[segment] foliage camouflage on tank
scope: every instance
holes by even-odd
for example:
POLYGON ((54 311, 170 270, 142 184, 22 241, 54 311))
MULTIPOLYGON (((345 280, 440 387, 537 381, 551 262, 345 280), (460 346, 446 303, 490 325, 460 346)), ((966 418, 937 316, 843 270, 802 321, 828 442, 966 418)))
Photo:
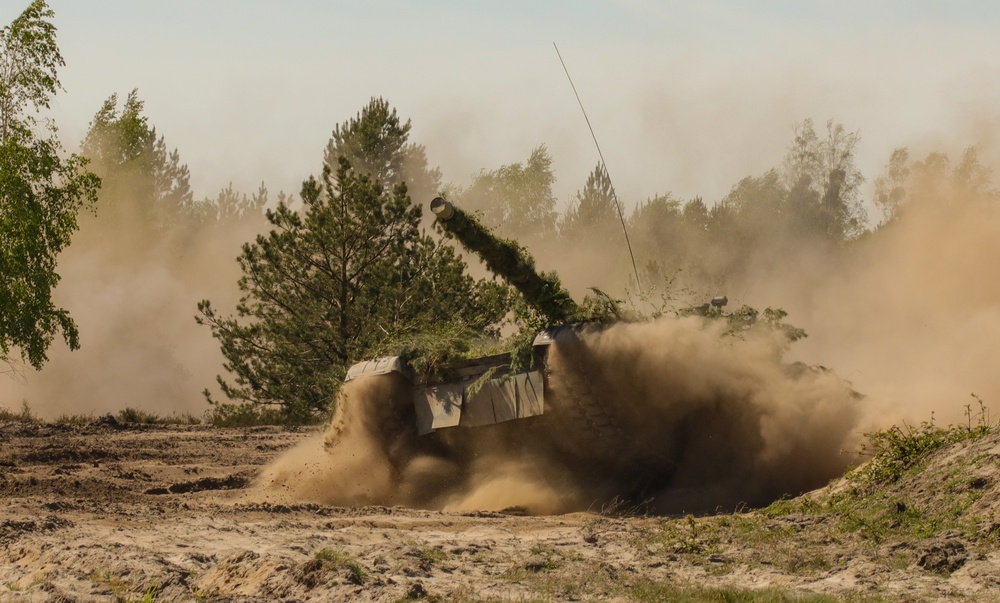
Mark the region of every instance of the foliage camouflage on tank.
POLYGON ((421 435, 440 429, 454 427, 472 427, 537 416, 544 412, 548 389, 546 359, 549 346, 557 342, 567 344, 577 341, 579 325, 574 324, 582 319, 584 312, 563 287, 555 273, 539 274, 529 253, 519 243, 495 236, 473 216, 464 212, 440 196, 431 201, 430 207, 444 231, 480 257, 490 271, 502 278, 521 293, 528 304, 538 312, 549 327, 537 333, 532 341, 532 364, 524 370, 513 369, 511 353, 504 353, 438 364, 424 371, 417 371, 402 356, 392 356, 359 362, 349 369, 345 381, 379 375, 397 375, 412 384, 418 431, 421 435))

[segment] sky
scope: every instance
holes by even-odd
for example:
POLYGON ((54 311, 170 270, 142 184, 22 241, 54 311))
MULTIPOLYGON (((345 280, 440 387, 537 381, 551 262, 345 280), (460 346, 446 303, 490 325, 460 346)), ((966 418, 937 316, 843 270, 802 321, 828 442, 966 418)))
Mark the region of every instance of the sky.
MULTIPOLYGON (((559 202, 568 205, 599 157, 553 45, 558 45, 586 109, 620 197, 629 206, 658 194, 717 201, 741 178, 779 166, 797 125, 809 117, 820 125, 831 119, 860 134, 857 160, 870 188, 894 148, 907 145, 916 155, 936 149, 956 155, 967 146, 980 145, 985 159, 999 158, 991 134, 1000 119, 1000 3, 983 1, 847 0, 838 1, 730 0, 685 1, 611 0, 477 2, 381 0, 362 2, 295 0, 278 3, 255 0, 104 0, 97 2, 50 0, 66 66, 60 73, 64 89, 51 109, 66 147, 75 150, 104 98, 137 88, 150 121, 190 167, 196 198, 211 197, 228 184, 250 193, 263 181, 272 192, 297 193, 303 179, 319 171, 323 149, 334 127, 355 115, 374 96, 383 96, 413 125, 412 140, 426 146, 430 162, 441 167, 446 182, 465 185, 477 171, 526 160, 533 148, 544 143, 553 157, 559 202)), ((9 23, 28 2, 12 0, 0 7, 0 22, 9 23)))

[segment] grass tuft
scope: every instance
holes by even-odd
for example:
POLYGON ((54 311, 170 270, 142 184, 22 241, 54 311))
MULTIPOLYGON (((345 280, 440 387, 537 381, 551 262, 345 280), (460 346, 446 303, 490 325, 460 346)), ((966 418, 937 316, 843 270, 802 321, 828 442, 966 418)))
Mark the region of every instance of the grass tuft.
POLYGON ((216 427, 241 428, 263 426, 294 426, 314 424, 320 422, 325 418, 316 416, 300 417, 292 415, 280 408, 271 408, 249 403, 236 404, 228 403, 213 403, 212 408, 205 413, 205 421, 209 424, 216 427))
POLYGON ((0 407, 0 422, 11 422, 34 423, 38 423, 42 421, 34 414, 26 400, 22 402, 22 409, 18 412, 14 412, 0 407))
MULTIPOLYGON (((836 603, 844 600, 831 595, 811 594, 798 594, 783 590, 773 588, 758 590, 723 588, 699 588, 667 583, 641 582, 630 588, 631 599, 643 603, 819 603, 836 603)), ((871 602, 882 601, 882 598, 855 598, 859 602, 871 602)))
POLYGON ((348 571, 350 580, 356 584, 362 585, 368 580, 368 572, 360 563, 344 550, 338 549, 323 548, 315 554, 315 558, 320 561, 333 567, 344 568, 348 571))

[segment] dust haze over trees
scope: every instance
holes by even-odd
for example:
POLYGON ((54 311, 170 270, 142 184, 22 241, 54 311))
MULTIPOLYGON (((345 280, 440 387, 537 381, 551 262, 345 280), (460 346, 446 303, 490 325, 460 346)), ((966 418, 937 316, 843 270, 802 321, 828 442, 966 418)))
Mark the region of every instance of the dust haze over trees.
POLYGON ((134 88, 129 94, 119 113, 117 94, 111 94, 95 115, 82 145, 81 152, 91 160, 95 168, 103 174, 105 182, 97 212, 103 221, 115 228, 123 228, 118 224, 127 223, 137 238, 146 239, 152 233, 165 230, 177 224, 182 211, 192 203, 188 166, 181 163, 178 151, 167 152, 164 136, 158 136, 143 113, 143 104, 134 88))
MULTIPOLYGON (((322 177, 306 179, 301 192, 303 207, 295 211, 284 201, 266 215, 272 231, 245 245, 240 257, 242 297, 234 316, 224 316, 207 299, 199 305, 202 321, 220 342, 233 383, 220 376, 221 392, 238 404, 276 406, 300 421, 327 408, 348 367, 359 360, 398 351, 423 334, 445 338, 440 324, 455 324, 468 340, 485 329, 496 328, 512 309, 496 284, 469 278, 451 247, 419 231, 421 211, 408 194, 408 177, 427 187, 441 184, 438 170, 428 170, 423 149, 408 142, 409 127, 383 99, 373 99, 356 117, 336 127, 326 151, 322 177)), ((656 286, 671 286, 679 268, 684 268, 683 284, 698 292, 722 287, 751 269, 757 256, 785 257, 809 250, 836 254, 864 232, 859 187, 863 180, 852 160, 858 136, 831 122, 822 138, 808 120, 798 127, 782 168, 741 180, 727 196, 710 208, 699 198, 683 204, 666 193, 636 205, 628 220, 646 275, 656 286)), ((555 177, 549 152, 543 144, 532 150, 527 160, 476 173, 468 187, 452 190, 458 204, 500 233, 559 256, 615 257, 622 237, 612 182, 601 164, 590 174, 569 210, 560 217, 552 189, 555 177)), ((590 274, 594 286, 627 287, 630 273, 622 260, 606 274, 590 274)), ((758 314, 747 309, 745 320, 753 323, 758 314)), ((680 305, 691 305, 693 298, 676 300, 680 305)))
POLYGON ((599 164, 588 177, 583 189, 576 193, 575 202, 560 219, 559 228, 566 238, 573 238, 591 243, 608 244, 616 240, 620 232, 618 225, 618 210, 612 182, 603 166, 599 164))
POLYGON ((220 361, 209 337, 193 321, 195 303, 210 294, 230 302, 236 298, 229 292, 238 276, 234 262, 240 243, 259 231, 268 194, 265 187, 250 195, 234 191, 230 186, 211 199, 196 200, 189 184, 189 171, 177 149, 170 149, 145 113, 139 91, 133 89, 123 100, 113 93, 97 110, 79 150, 103 183, 94 203, 79 215, 79 230, 58 264, 64 277, 56 293, 64 305, 73 310, 80 325, 80 350, 70 354, 57 347, 46 371, 29 379, 19 397, 68 412, 90 411, 125 407, 168 408, 191 412, 198 408, 191 403, 213 374, 206 368, 220 361))
POLYGON ((631 217, 630 226, 639 242, 637 255, 653 259, 660 265, 683 269, 685 284, 699 290, 722 290, 738 282, 761 262, 769 265, 794 263, 796 257, 806 254, 834 254, 866 233, 867 220, 862 203, 860 187, 864 180, 854 163, 854 151, 859 135, 847 132, 842 125, 828 122, 825 137, 817 134, 810 119, 795 127, 794 137, 781 166, 757 176, 743 177, 723 198, 708 206, 699 198, 683 203, 668 197, 657 197, 640 205, 631 217))
MULTIPOLYGON (((522 159, 473 173, 466 183, 450 181, 428 162, 427 148, 410 140, 411 126, 386 99, 374 98, 353 117, 335 126, 324 152, 321 175, 306 180, 298 196, 223 189, 212 198, 196 199, 183 157, 154 126, 137 89, 121 97, 114 90, 96 111, 78 155, 64 156, 51 124, 28 109, 44 109, 59 86, 56 69, 62 65, 51 24, 52 12, 39 0, 3 31, 0 102, 2 106, 3 220, 0 342, 5 360, 21 355, 37 369, 45 360, 49 344, 60 333, 74 354, 53 346, 53 359, 22 398, 106 399, 117 409, 127 404, 188 408, 223 366, 221 392, 230 402, 283 407, 299 418, 323 412, 347 365, 425 336, 470 340, 501 325, 511 303, 502 284, 469 276, 458 251, 430 230, 420 208, 442 190, 458 205, 536 254, 541 271, 555 269, 577 298, 593 285, 620 297, 637 293, 609 178, 600 164, 589 174, 559 175, 579 182, 573 199, 559 200, 553 192, 556 162, 542 140, 522 159), (11 236, 27 232, 48 234, 41 238, 11 236), (79 211, 91 199, 94 210, 79 211)), ((822 281, 824 269, 846 262, 896 232, 913 215, 932 207, 943 215, 997 207, 997 189, 974 147, 954 159, 939 151, 916 158, 904 147, 892 153, 869 198, 854 157, 861 135, 831 120, 819 128, 808 118, 792 129, 786 156, 774 158, 774 168, 742 178, 721 199, 679 199, 665 189, 642 199, 620 199, 644 289, 655 289, 676 309, 703 302, 707 295, 743 292, 749 284, 774 275, 809 274, 822 281), (868 201, 883 214, 874 227, 864 211, 868 201)))
POLYGON ((992 182, 991 170, 982 164, 976 147, 969 147, 964 151, 958 164, 952 167, 952 161, 946 153, 934 152, 919 160, 911 160, 908 148, 897 148, 892 152, 884 174, 878 177, 875 183, 875 203, 885 216, 881 226, 891 225, 914 208, 943 203, 970 205, 995 205, 1000 199, 1000 194, 992 182))
POLYGON ((55 41, 54 13, 39 0, 3 30, 0 63, 3 135, 2 159, 3 301, 0 325, 5 360, 23 360, 42 371, 5 384, 5 398, 25 401, 52 411, 84 412, 128 406, 185 410, 185 400, 195 398, 211 374, 198 376, 199 365, 214 361, 210 338, 192 320, 196 301, 208 294, 222 295, 236 278, 234 258, 240 244, 259 229, 268 193, 263 188, 251 196, 226 188, 214 199, 194 200, 187 167, 150 123, 136 89, 121 103, 114 93, 98 109, 77 155, 65 153, 43 111, 60 86, 56 70, 64 64, 55 41), (68 346, 48 346, 60 331, 68 346))
POLYGON ((196 200, 189 184, 190 172, 177 149, 171 150, 146 115, 138 90, 132 90, 121 103, 114 93, 98 108, 81 147, 104 182, 93 212, 83 215, 79 235, 66 259, 75 286, 66 290, 86 312, 91 325, 89 344, 72 364, 87 370, 73 381, 96 390, 116 382, 125 404, 141 405, 145 399, 175 405, 198 394, 209 374, 195 372, 204 361, 196 360, 210 341, 191 319, 197 299, 210 294, 232 301, 235 296, 227 293, 237 277, 234 259, 241 242, 257 233, 263 222, 263 209, 269 194, 263 186, 254 194, 237 193, 230 185, 214 198, 196 200), (101 384, 90 383, 92 374, 108 373, 101 384), (108 300, 104 292, 121 292, 108 300))
POLYGON ((458 201, 465 208, 479 215, 483 224, 503 236, 516 237, 528 244, 552 236, 556 231, 557 213, 555 209, 557 201, 552 191, 555 175, 552 169, 552 158, 543 144, 532 150, 526 161, 504 165, 494 170, 482 170, 475 175, 470 186, 459 192, 458 201))
POLYGON ((164 245, 173 246, 186 245, 193 234, 200 230, 217 228, 222 223, 230 226, 260 216, 267 201, 267 191, 263 187, 254 195, 237 194, 230 186, 222 190, 215 199, 194 200, 189 181, 190 173, 186 164, 182 163, 178 149, 168 150, 164 136, 159 135, 143 113, 144 105, 137 89, 132 89, 119 110, 117 94, 112 94, 102 105, 94 117, 82 145, 81 152, 91 160, 93 168, 102 178, 104 183, 92 221, 101 223, 92 232, 102 238, 110 230, 114 231, 116 244, 129 247, 135 257, 141 257, 164 245))

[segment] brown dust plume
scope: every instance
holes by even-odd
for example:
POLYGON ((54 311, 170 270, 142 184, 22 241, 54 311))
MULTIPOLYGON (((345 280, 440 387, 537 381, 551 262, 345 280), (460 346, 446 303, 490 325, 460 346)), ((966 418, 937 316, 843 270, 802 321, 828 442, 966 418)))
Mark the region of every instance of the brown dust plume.
POLYGON ((454 510, 520 508, 532 513, 559 513, 624 505, 660 513, 705 512, 757 504, 817 487, 844 470, 852 458, 841 452, 848 446, 860 412, 859 398, 848 384, 829 371, 783 362, 785 343, 772 332, 749 331, 739 337, 723 335, 721 326, 689 318, 620 325, 585 333, 580 344, 555 344, 546 359, 547 385, 544 415, 478 428, 454 427, 418 437, 409 384, 397 376, 368 377, 347 384, 332 424, 324 436, 286 454, 259 478, 260 494, 271 499, 354 505, 395 505, 454 510))

